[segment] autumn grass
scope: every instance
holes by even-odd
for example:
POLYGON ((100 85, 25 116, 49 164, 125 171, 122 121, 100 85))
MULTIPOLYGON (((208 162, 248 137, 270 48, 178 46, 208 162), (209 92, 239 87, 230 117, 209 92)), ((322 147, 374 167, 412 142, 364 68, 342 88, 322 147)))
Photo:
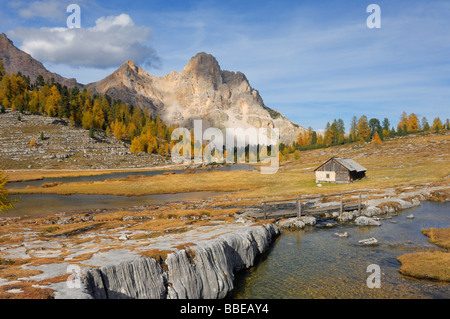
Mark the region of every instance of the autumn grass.
POLYGON ((54 290, 47 288, 33 287, 34 283, 28 282, 21 282, 0 286, 0 299, 54 299, 54 290), (18 289, 21 293, 15 293, 7 292, 14 289, 18 289))
MULTIPOLYGON (((135 212, 124 210, 120 210, 118 211, 109 212, 98 214, 96 214, 93 218, 94 221, 108 222, 111 221, 121 221, 126 217, 132 217, 136 219, 144 218, 149 216, 149 212, 147 211, 139 212, 135 212)), ((126 221, 129 222, 133 222, 131 221, 126 221)))
POLYGON ((446 202, 450 199, 450 194, 446 192, 437 191, 430 193, 427 197, 426 195, 427 200, 435 202, 445 203, 446 202))
POLYGON ((379 189, 401 187, 426 183, 446 183, 450 174, 450 134, 409 137, 384 141, 381 146, 350 144, 318 150, 313 150, 301 152, 300 160, 290 160, 283 162, 277 173, 270 175, 263 175, 256 171, 205 171, 199 170, 193 173, 136 177, 129 179, 112 180, 93 182, 68 183, 48 188, 39 188, 14 190, 10 191, 17 194, 34 193, 89 194, 135 195, 166 194, 209 191, 216 192, 231 192, 229 199, 246 198, 244 199, 283 198, 294 197, 301 194, 338 193, 352 190, 379 189), (367 178, 350 184, 333 184, 323 183, 321 188, 316 186, 313 170, 331 156, 351 157, 367 168, 367 178))
POLYGON ((424 235, 429 236, 429 241, 444 249, 442 252, 441 250, 412 253, 403 255, 397 258, 401 263, 400 273, 404 275, 420 279, 434 280, 441 281, 450 282, 450 252, 448 251, 450 248, 450 228, 440 229, 431 228, 422 231, 424 235))
POLYGON ((75 177, 86 176, 91 176, 102 175, 117 172, 122 172, 122 170, 8 170, 4 172, 8 178, 8 182, 16 182, 37 180, 41 180, 45 178, 75 177))
POLYGON ((99 228, 105 224, 102 222, 87 222, 83 223, 76 223, 64 225, 57 225, 48 226, 44 225, 36 228, 36 230, 41 231, 41 235, 45 237, 56 237, 61 236, 68 237, 81 234, 85 232, 94 230, 99 228))
MULTIPOLYGON (((289 158, 283 162, 277 174, 263 175, 256 171, 209 171, 199 170, 190 173, 166 175, 142 176, 96 182, 64 183, 50 187, 14 190, 15 193, 103 194, 126 195, 166 194, 206 191, 227 193, 218 195, 205 206, 192 203, 175 203, 151 206, 142 211, 119 210, 95 214, 91 221, 81 221, 76 215, 70 224, 60 225, 49 219, 24 219, 14 222, 0 221, 0 242, 1 246, 18 244, 24 240, 22 233, 25 227, 38 234, 36 239, 49 240, 64 238, 74 243, 88 241, 76 235, 92 232, 114 237, 121 228, 136 233, 129 239, 147 241, 154 237, 181 233, 203 225, 212 225, 213 221, 225 223, 234 221, 234 215, 246 206, 260 205, 262 200, 293 198, 302 195, 327 194, 370 189, 374 198, 384 189, 389 188, 403 192, 403 187, 428 183, 435 185, 445 185, 449 183, 450 169, 450 143, 448 134, 411 137, 384 141, 381 146, 350 144, 323 149, 302 152, 299 160, 289 158), (349 184, 323 184, 317 187, 313 170, 332 156, 353 158, 368 169, 366 179, 349 184)), ((440 280, 448 280, 448 251, 435 251, 411 256, 405 255, 398 258, 402 263, 402 271, 405 275, 440 280)), ((22 260, 0 260, 0 278, 14 279, 36 275, 39 271, 22 269, 22 260)), ((112 172, 106 171, 52 171, 18 172, 11 175, 13 179, 46 177, 77 176, 112 172)), ((423 233, 430 237, 430 241, 448 249, 448 231, 428 230, 423 233)), ((63 259, 71 253, 63 249, 60 257, 34 257, 26 262, 32 265, 67 262, 63 259)), ((43 291, 40 295, 27 282, 17 286, 24 291, 22 294, 38 298, 50 298, 53 294, 43 291)), ((154 258, 163 265, 169 251, 161 251, 156 249, 140 252, 144 256, 154 258)), ((11 285, 0 288, 0 298, 18 298, 18 294, 7 293, 11 285)), ((430 200, 446 201, 449 193, 435 192, 430 194, 430 200)), ((73 257, 71 261, 79 263, 92 257, 94 252, 73 257)), ((104 247, 94 239, 91 243, 98 248, 107 250, 111 247, 104 247)), ((186 250, 192 245, 185 243, 175 247, 186 250)), ((388 202, 384 204, 398 207, 396 202, 388 202)), ((255 225, 259 225, 271 221, 258 221, 255 225)), ((52 280, 63 280, 62 276, 52 280)), ((119 241, 116 247, 122 245, 119 241)), ((194 254, 189 255, 193 260, 194 254)))
POLYGON ((430 228, 432 229, 427 229, 423 231, 423 234, 429 237, 429 241, 434 244, 438 246, 446 249, 450 249, 450 228, 442 229, 430 228))
POLYGON ((161 266, 164 271, 168 271, 167 263, 166 265, 165 261, 167 258, 168 254, 173 253, 173 251, 169 250, 150 249, 152 250, 148 250, 140 252, 139 254, 144 257, 151 258, 155 259, 161 266))
POLYGON ((450 282, 450 253, 439 251, 434 252, 423 252, 401 255, 398 259, 402 265, 400 269, 401 274, 419 279, 435 280, 440 281, 450 282))
POLYGON ((71 169, 63 170, 35 170, 31 169, 27 170, 5 170, 5 174, 7 177, 9 182, 17 182, 37 180, 41 180, 45 178, 56 178, 71 177, 92 176, 96 176, 109 174, 114 173, 139 172, 139 171, 158 170, 165 169, 176 170, 181 168, 173 166, 175 167, 164 168, 160 168, 156 167, 150 169, 148 168, 117 169, 105 169, 83 170, 69 170, 71 169))
MULTIPOLYGON (((235 208, 215 209, 210 208, 190 209, 183 209, 184 205, 176 204, 170 204, 158 208, 140 211, 133 211, 121 210, 96 214, 88 221, 81 219, 85 214, 71 216, 71 221, 67 224, 57 224, 57 217, 34 218, 27 218, 0 224, 0 237, 2 246, 9 246, 24 240, 24 229, 35 234, 34 240, 48 241, 57 239, 61 246, 58 250, 58 256, 34 254, 34 250, 27 251, 30 257, 25 259, 0 257, 0 278, 10 281, 0 287, 0 298, 7 299, 41 299, 53 298, 53 291, 49 289, 33 288, 33 284, 44 286, 54 283, 63 282, 67 279, 68 274, 62 274, 55 277, 39 281, 34 280, 30 277, 42 274, 40 270, 26 268, 23 266, 36 266, 68 262, 87 267, 96 267, 89 265, 84 265, 83 262, 92 258, 95 254, 121 248, 122 244, 114 233, 117 226, 124 226, 129 232, 137 231, 136 235, 129 239, 137 240, 142 239, 143 246, 149 238, 162 236, 170 234, 179 234, 191 230, 193 226, 211 225, 212 219, 224 223, 234 221, 233 215, 239 210, 235 208), (71 246, 85 243, 90 243, 96 250, 72 256, 71 246), (94 238, 90 240, 79 236, 88 232, 95 235, 100 229, 102 233, 102 239, 109 239, 104 243, 94 238), (131 219, 124 219, 127 217, 134 217, 131 219), (147 233, 138 233, 143 230, 147 233), (15 293, 10 291, 15 289, 15 293)), ((146 257, 155 258, 163 268, 167 267, 165 261, 170 250, 161 251, 157 249, 142 251, 136 248, 136 253, 146 257)), ((190 242, 175 245, 174 250, 184 250, 192 263, 196 253, 191 247, 197 244, 190 242)), ((135 248, 140 247, 141 243, 135 243, 135 248)), ((50 253, 56 249, 48 248, 50 253)), ((89 245, 82 246, 89 249, 89 245)))
POLYGON ((19 278, 27 277, 37 275, 43 273, 38 270, 27 269, 23 269, 22 266, 30 262, 25 259, 0 259, 0 278, 5 279, 9 281, 13 281, 19 278))

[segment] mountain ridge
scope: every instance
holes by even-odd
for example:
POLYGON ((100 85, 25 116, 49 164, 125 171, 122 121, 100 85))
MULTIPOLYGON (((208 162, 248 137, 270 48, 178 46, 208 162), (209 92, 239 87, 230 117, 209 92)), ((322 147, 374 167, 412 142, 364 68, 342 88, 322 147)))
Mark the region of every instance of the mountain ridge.
POLYGON ((204 52, 200 52, 190 59, 181 72, 174 71, 161 77, 153 76, 141 68, 137 67, 133 61, 128 61, 123 64, 114 72, 102 80, 86 85, 94 92, 101 94, 107 94, 114 98, 150 111, 154 114, 158 114, 165 122, 175 124, 189 128, 193 128, 193 120, 202 119, 205 127, 216 127, 222 130, 229 127, 247 129, 251 127, 260 128, 280 128, 280 141, 286 144, 290 144, 297 140, 298 134, 305 131, 304 128, 290 121, 281 114, 265 105, 262 98, 257 90, 252 88, 246 76, 241 72, 222 70, 215 57, 204 52))
POLYGON ((29 76, 32 84, 40 74, 45 80, 50 80, 53 78, 56 82, 69 87, 75 87, 73 86, 83 87, 83 85, 79 83, 73 78, 69 79, 46 69, 42 63, 36 60, 29 54, 19 49, 14 45, 13 41, 8 38, 5 33, 0 33, 0 58, 3 62, 6 73, 16 73, 20 72, 24 75, 29 76))
POLYGON ((77 86, 82 89, 87 88, 91 89, 92 93, 107 94, 113 98, 149 111, 152 115, 159 115, 162 120, 169 124, 174 124, 191 129, 195 120, 203 120, 203 129, 210 127, 215 127, 223 130, 227 128, 278 128, 280 132, 280 143, 291 144, 297 140, 299 133, 307 130, 290 121, 280 113, 266 106, 258 91, 251 86, 246 76, 241 72, 222 70, 216 58, 210 54, 201 51, 191 58, 181 72, 173 71, 161 77, 154 76, 138 66, 132 60, 128 60, 112 73, 102 80, 84 85, 79 83, 74 79, 68 79, 46 69, 42 63, 34 59, 30 55, 15 47, 13 43, 4 33, 0 33, 0 57, 7 73, 21 73, 29 76, 32 84, 40 74, 47 80, 53 79, 57 82, 68 87, 77 86))

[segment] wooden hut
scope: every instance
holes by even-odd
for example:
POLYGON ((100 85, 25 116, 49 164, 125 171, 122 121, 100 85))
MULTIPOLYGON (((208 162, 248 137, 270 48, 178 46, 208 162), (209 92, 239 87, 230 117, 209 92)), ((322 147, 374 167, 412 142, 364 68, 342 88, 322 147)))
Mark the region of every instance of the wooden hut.
POLYGON ((361 179, 365 177, 367 169, 351 159, 345 159, 336 157, 332 157, 320 166, 314 170, 316 178, 316 183, 328 182, 331 183, 349 183, 355 180, 361 179))

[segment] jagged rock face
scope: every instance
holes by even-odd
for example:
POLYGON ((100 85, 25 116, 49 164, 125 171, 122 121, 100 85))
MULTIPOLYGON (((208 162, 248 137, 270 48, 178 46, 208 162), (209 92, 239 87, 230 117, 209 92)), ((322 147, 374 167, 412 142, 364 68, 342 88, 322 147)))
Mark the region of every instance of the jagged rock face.
POLYGON ((88 271, 84 279, 91 297, 95 299, 143 299, 147 298, 156 299, 222 299, 233 289, 234 273, 254 265, 256 257, 266 251, 271 243, 280 233, 279 228, 271 223, 260 226, 253 226, 243 231, 230 233, 191 247, 190 254, 185 250, 176 251, 168 255, 166 260, 167 270, 163 270, 159 263, 149 258, 141 258, 129 261, 125 261, 117 265, 106 266, 99 269, 92 269, 88 271))
POLYGON ((76 79, 68 79, 47 70, 42 63, 34 59, 28 54, 15 47, 12 41, 3 33, 0 34, 0 58, 3 62, 6 73, 16 73, 20 71, 23 75, 28 75, 32 84, 35 81, 38 75, 42 75, 45 80, 53 78, 57 82, 70 88, 74 86, 82 87, 82 85, 77 83, 76 79))
POLYGON ((178 73, 174 71, 162 77, 155 77, 138 67, 131 61, 126 62, 115 72, 103 80, 89 85, 96 92, 109 95, 115 98, 151 111, 155 114, 159 114, 164 121, 192 129, 193 121, 197 119, 203 119, 203 129, 210 127, 216 127, 223 130, 228 127, 246 129, 251 127, 260 128, 271 128, 275 127, 280 129, 280 141, 284 143, 292 143, 304 129, 288 120, 279 113, 265 106, 259 92, 251 87, 245 75, 240 72, 222 71, 214 56, 204 53, 199 53, 189 61, 182 72, 178 73))

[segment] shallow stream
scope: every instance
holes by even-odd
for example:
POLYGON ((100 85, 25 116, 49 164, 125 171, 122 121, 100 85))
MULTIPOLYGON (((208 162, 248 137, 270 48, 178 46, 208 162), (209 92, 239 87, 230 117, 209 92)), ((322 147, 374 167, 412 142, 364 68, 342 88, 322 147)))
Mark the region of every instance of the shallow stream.
POLYGON ((400 263, 396 259, 402 254, 436 248, 420 230, 430 228, 450 228, 450 204, 423 202, 418 208, 406 210, 390 219, 384 219, 381 226, 357 226, 349 224, 341 224, 331 228, 325 227, 325 222, 299 231, 284 231, 261 261, 254 267, 238 276, 234 293, 232 298, 296 299, 329 298, 394 298, 450 298, 450 284, 408 278, 399 274, 400 263), (381 287, 369 289, 367 279, 373 272, 367 272, 367 267, 372 264, 379 265, 381 270, 381 287), (379 246, 361 246, 357 241, 373 237, 378 240, 379 246), (334 234, 348 232, 349 238, 339 238, 334 234), (414 219, 405 218, 410 214, 414 214, 414 219))
MULTIPOLYGON (((15 203, 15 208, 5 212, 0 212, 0 217, 43 217, 56 214, 67 214, 77 213, 85 211, 111 209, 122 209, 157 204, 163 204, 169 202, 206 200, 212 197, 221 195, 226 193, 220 192, 187 192, 189 193, 166 194, 160 194, 136 196, 76 194, 70 195, 48 194, 32 194, 12 195, 11 198, 18 198, 18 202, 15 203)), ((124 178, 137 175, 150 176, 160 175, 167 172, 176 174, 185 172, 185 170, 155 170, 151 171, 145 171, 110 173, 101 175, 72 177, 50 178, 45 178, 40 180, 8 183, 6 188, 13 189, 23 189, 29 186, 34 187, 41 187, 43 183, 50 183, 57 182, 64 183, 79 182, 102 181, 115 178, 124 178)), ((239 170, 250 171, 255 169, 255 165, 245 164, 236 164, 234 165, 226 165, 218 167, 206 167, 198 170, 200 172, 210 170, 230 171, 239 170)))

